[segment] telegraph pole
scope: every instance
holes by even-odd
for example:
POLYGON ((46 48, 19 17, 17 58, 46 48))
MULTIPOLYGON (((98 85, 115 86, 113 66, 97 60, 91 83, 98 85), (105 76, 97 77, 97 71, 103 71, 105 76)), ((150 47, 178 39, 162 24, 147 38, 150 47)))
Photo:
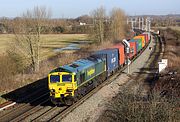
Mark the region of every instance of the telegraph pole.
POLYGON ((148 26, 148 18, 146 18, 146 25, 145 29, 147 32, 148 26))
POLYGON ((149 17, 148 29, 148 31, 151 31, 151 21, 149 17))
POLYGON ((150 17, 144 18, 143 17, 135 18, 132 17, 127 19, 127 24, 129 24, 130 22, 132 31, 135 29, 141 29, 146 31, 150 31, 151 29, 150 30, 151 26, 151 18, 150 17))
POLYGON ((142 30, 144 30, 144 18, 142 16, 142 30))
POLYGON ((133 32, 134 27, 134 23, 133 18, 131 18, 131 22, 132 30, 133 32))
POLYGON ((141 18, 139 16, 139 29, 141 29, 141 18))

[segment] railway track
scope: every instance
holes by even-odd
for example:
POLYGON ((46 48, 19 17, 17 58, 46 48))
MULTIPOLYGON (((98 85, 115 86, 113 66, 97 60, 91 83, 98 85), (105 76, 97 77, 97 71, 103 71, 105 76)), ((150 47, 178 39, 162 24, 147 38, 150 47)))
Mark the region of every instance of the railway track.
POLYGON ((48 98, 49 93, 46 93, 42 95, 34 99, 33 99, 27 103, 23 103, 15 105, 13 108, 8 111, 3 113, 2 115, 1 113, 0 120, 4 122, 6 121, 9 121, 19 116, 21 116, 21 114, 23 114, 28 111, 34 108, 34 106, 37 106, 43 103, 44 103, 44 100, 45 102, 48 98))
POLYGON ((25 118, 40 110, 44 108, 43 107, 42 105, 45 103, 49 102, 49 99, 45 99, 45 100, 40 103, 40 104, 35 107, 29 107, 28 105, 28 111, 24 113, 19 116, 17 116, 17 117, 12 119, 11 122, 16 122, 21 121, 25 118))
MULTIPOLYGON (((59 121, 76 108, 90 97, 104 86, 110 83, 116 79, 127 66, 125 66, 125 67, 117 72, 107 80, 94 89, 83 97, 77 102, 70 106, 63 106, 59 107, 51 105, 45 105, 43 104, 48 104, 49 100, 50 99, 45 99, 45 95, 47 98, 48 94, 45 94, 34 100, 30 102, 32 103, 25 104, 15 110, 1 116, 0 119, 4 121, 10 121, 14 122, 23 121, 59 121), (33 106, 30 104, 34 103, 34 105, 33 106), (16 114, 13 114, 14 113, 16 114)), ((146 77, 142 77, 142 78, 138 80, 141 80, 146 77)), ((140 53, 138 56, 141 55, 140 53)))
POLYGON ((43 88, 41 89, 39 89, 34 92, 33 92, 30 94, 29 94, 22 98, 17 99, 16 102, 10 101, 8 101, 0 105, 0 111, 2 111, 9 108, 10 107, 14 107, 20 105, 17 103, 27 103, 28 102, 33 98, 37 96, 41 96, 39 95, 45 92, 47 92, 47 90, 43 88), (16 103, 14 105, 10 105, 13 103, 16 103))

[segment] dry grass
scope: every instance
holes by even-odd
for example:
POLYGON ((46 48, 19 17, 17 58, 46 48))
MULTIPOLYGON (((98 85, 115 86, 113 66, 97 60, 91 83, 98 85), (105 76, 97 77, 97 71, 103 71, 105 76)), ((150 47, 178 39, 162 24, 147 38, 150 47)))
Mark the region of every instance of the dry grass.
POLYGON ((41 42, 41 57, 42 60, 47 58, 48 57, 56 55, 56 54, 53 50, 55 49, 64 47, 74 42, 83 41, 87 41, 88 39, 86 38, 88 38, 86 34, 49 34, 47 35, 42 35, 41 42))
POLYGON ((172 30, 179 31, 180 31, 180 27, 178 26, 172 26, 170 27, 172 30))
MULTIPOLYGON (((66 46, 74 42, 83 41, 88 40, 88 36, 85 34, 45 34, 41 36, 41 46, 40 59, 42 60, 54 55, 56 55, 56 54, 53 50, 57 48, 61 48, 66 46)), ((13 34, 0 34, 0 54, 5 53, 7 48, 8 48, 8 44, 9 45, 13 42, 14 36, 13 34)))
POLYGON ((168 60, 168 67, 171 68, 176 67, 180 67, 180 47, 179 49, 180 45, 180 32, 176 30, 168 29, 166 31, 165 29, 161 35, 164 37, 163 40, 165 43, 165 50, 163 58, 167 58, 168 60))
POLYGON ((11 58, 6 55, 4 55, 4 54, 0 56, 0 63, 1 61, 0 66, 0 70, 1 68, 0 73, 0 80, 1 78, 0 82, 1 86, 0 84, 0 92, 4 91, 8 90, 7 91, 9 90, 9 86, 15 87, 14 86, 17 84, 13 84, 13 80, 15 75, 17 72, 17 67, 16 63, 12 60, 11 59, 11 58))
POLYGON ((163 57, 163 58, 168 59, 168 67, 170 68, 179 66, 178 67, 180 66, 180 51, 179 53, 180 49, 179 50, 176 46, 168 45, 168 43, 167 43, 164 56, 163 57))
POLYGON ((169 29, 162 31, 162 38, 163 36, 163 40, 165 43, 165 51, 163 57, 164 58, 168 59, 168 68, 166 68, 166 70, 160 74, 161 76, 156 82, 154 89, 164 95, 169 97, 174 96, 179 98, 180 96, 180 47, 180 33, 176 30, 169 29))
POLYGON ((119 93, 112 101, 107 104, 107 108, 104 113, 100 117, 98 121, 105 122, 172 122, 179 121, 179 117, 180 113, 178 111, 178 105, 179 105, 177 101, 169 100, 165 98, 163 98, 158 95, 154 94, 147 100, 139 96, 133 95, 125 92, 123 93, 119 93))
POLYGON ((0 34, 0 54, 5 53, 7 48, 8 48, 8 46, 12 41, 14 37, 14 35, 10 34, 0 34))

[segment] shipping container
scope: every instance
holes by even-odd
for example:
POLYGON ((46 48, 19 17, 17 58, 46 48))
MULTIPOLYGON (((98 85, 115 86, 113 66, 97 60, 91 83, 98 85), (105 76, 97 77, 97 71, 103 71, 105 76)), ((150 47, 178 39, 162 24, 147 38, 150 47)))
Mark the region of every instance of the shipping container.
POLYGON ((142 34, 147 34, 148 36, 148 43, 151 39, 151 33, 149 32, 145 32, 142 34))
POLYGON ((119 61, 119 65, 123 65, 125 62, 125 48, 123 44, 119 43, 120 44, 117 44, 111 47, 112 48, 117 48, 118 50, 118 55, 119 53, 118 57, 119 61))
POLYGON ((135 42, 136 42, 136 55, 142 48, 142 40, 140 39, 132 39, 128 41, 135 42))
POLYGON ((143 48, 142 45, 142 39, 135 39, 137 42, 138 43, 136 47, 137 47, 137 52, 138 52, 143 48))
POLYGON ((132 39, 141 39, 142 41, 142 49, 145 45, 145 36, 136 36, 132 39))
POLYGON ((105 57, 106 59, 106 71, 108 72, 108 76, 110 74, 118 68, 119 64, 118 56, 119 54, 118 53, 118 49, 103 49, 105 50, 101 50, 94 53, 94 55, 102 57, 105 57))
POLYGON ((149 44, 148 43, 148 35, 144 33, 139 35, 144 36, 145 36, 145 45, 149 44))
POLYGON ((130 45, 130 52, 128 57, 131 59, 133 59, 131 58, 137 54, 137 49, 136 44, 137 42, 133 40, 130 40, 128 41, 130 45))

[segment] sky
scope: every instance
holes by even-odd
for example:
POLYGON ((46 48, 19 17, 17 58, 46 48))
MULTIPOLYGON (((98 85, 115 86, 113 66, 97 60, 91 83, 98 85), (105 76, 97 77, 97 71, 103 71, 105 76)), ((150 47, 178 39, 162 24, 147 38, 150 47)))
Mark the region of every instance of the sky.
POLYGON ((180 0, 0 0, 0 17, 14 17, 21 16, 24 11, 25 13, 27 9, 32 9, 36 6, 42 6, 47 8, 51 10, 52 16, 52 18, 75 18, 82 15, 89 15, 91 11, 102 6, 106 9, 107 15, 111 10, 114 7, 123 9, 127 15, 157 15, 176 14, 180 14, 180 0))

